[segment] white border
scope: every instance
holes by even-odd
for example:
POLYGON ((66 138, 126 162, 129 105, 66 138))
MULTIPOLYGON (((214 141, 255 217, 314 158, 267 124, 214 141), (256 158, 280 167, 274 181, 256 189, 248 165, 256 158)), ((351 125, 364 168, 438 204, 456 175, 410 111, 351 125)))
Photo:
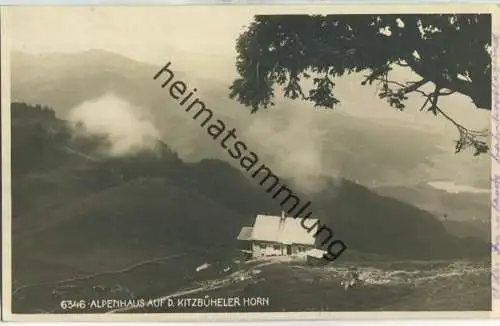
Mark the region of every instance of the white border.
MULTIPOLYGON (((4 320, 11 321, 123 321, 177 321, 188 322, 230 321, 295 320, 361 320, 384 319, 398 320, 403 319, 450 319, 454 318, 469 319, 499 317, 500 300, 492 300, 492 311, 480 312, 407 312, 403 311, 393 312, 384 311, 380 312, 367 311, 363 312, 303 312, 295 313, 291 312, 283 313, 188 313, 154 314, 44 314, 31 315, 11 313, 11 249, 11 223, 10 176, 11 167, 10 144, 10 86, 9 45, 7 14, 9 7, 0 7, 2 50, 1 62, 2 74, 2 129, 2 190, 3 254, 3 301, 2 310, 4 320)), ((357 13, 356 14, 381 12, 386 13, 459 13, 478 12, 495 14, 499 13, 498 6, 473 4, 423 5, 388 5, 359 4, 355 5, 331 5, 327 6, 309 5, 265 6, 248 6, 254 9, 256 14, 315 13, 322 13, 331 12, 337 14, 357 13)), ((497 229, 492 227, 492 234, 493 238, 500 233, 497 229)), ((493 265, 498 262, 497 255, 492 255, 493 265)), ((228 6, 226 10, 230 11, 240 6, 228 6)), ((499 166, 494 166, 494 171, 500 172, 499 166)), ((496 26, 494 30, 500 31, 496 26)))

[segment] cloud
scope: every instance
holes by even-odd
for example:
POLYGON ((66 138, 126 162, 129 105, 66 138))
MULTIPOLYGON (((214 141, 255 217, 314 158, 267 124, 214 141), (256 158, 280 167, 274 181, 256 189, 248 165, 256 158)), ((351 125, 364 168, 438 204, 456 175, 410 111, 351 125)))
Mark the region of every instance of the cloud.
POLYGON ((490 189, 479 188, 467 185, 458 185, 453 182, 449 181, 431 181, 433 182, 428 182, 428 185, 434 188, 445 191, 449 193, 455 194, 462 193, 486 193, 486 194, 490 192, 490 189))
MULTIPOLYGON (((318 115, 312 110, 308 110, 301 107, 290 106, 286 107, 282 106, 276 108, 276 112, 270 113, 266 112, 254 119, 244 135, 254 144, 258 152, 273 169, 283 177, 291 178, 297 187, 310 193, 319 192, 326 186, 325 181, 322 177, 326 175, 325 159, 324 154, 325 149, 323 140, 326 132, 317 126, 318 115), (283 109, 287 109, 287 114, 282 114, 283 109)), ((328 174, 333 177, 334 172, 330 170, 328 174)))
POLYGON ((86 132, 95 136, 105 136, 109 142, 110 146, 107 151, 107 154, 113 156, 123 156, 133 154, 141 151, 148 150, 155 151, 160 136, 159 132, 151 121, 145 114, 144 110, 129 103, 113 94, 107 94, 102 97, 84 102, 70 110, 68 117, 69 121, 75 126, 83 127, 86 132))

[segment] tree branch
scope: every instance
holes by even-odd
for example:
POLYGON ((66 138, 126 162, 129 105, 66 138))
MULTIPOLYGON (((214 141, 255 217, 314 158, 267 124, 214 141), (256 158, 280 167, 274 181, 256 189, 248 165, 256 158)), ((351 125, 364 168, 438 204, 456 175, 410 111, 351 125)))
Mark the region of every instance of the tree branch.
MULTIPOLYGON (((401 98, 399 94, 404 93, 415 92, 420 94, 426 98, 426 99, 419 111, 421 111, 427 108, 427 111, 431 111, 434 115, 441 115, 455 126, 459 134, 459 138, 456 142, 455 152, 458 152, 464 148, 472 146, 475 150, 474 156, 476 156, 482 153, 486 153, 489 149, 486 139, 489 135, 487 130, 480 131, 467 128, 458 122, 445 112, 438 106, 438 101, 440 96, 447 96, 454 93, 454 91, 446 92, 441 92, 441 88, 437 84, 431 94, 418 89, 429 81, 423 79, 408 86, 401 83, 389 80, 387 74, 375 78, 383 83, 383 91, 378 95, 382 98, 387 97, 390 104, 394 107, 394 102, 398 102, 401 98), (388 85, 394 85, 400 88, 395 91, 390 89, 388 85), (481 140, 481 138, 485 138, 485 140, 481 140), (393 94, 398 94, 397 97, 393 94)), ((395 103, 396 108, 401 108, 401 104, 395 103)))
POLYGON ((426 79, 438 85, 442 88, 453 90, 453 92, 458 92, 469 97, 478 109, 482 109, 491 110, 491 98, 488 96, 482 96, 482 94, 477 92, 479 81, 475 81, 475 86, 471 83, 455 78, 444 78, 442 75, 430 70, 426 67, 431 67, 435 65, 420 60, 408 60, 408 64, 410 68, 424 79, 426 79))

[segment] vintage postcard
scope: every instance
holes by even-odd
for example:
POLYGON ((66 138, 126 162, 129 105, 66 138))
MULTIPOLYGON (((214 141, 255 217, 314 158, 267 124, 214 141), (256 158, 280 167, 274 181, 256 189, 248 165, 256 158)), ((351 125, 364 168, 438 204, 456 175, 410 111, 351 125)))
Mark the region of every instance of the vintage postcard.
POLYGON ((493 317, 498 307, 496 255, 500 253, 496 214, 500 207, 500 176, 490 172, 500 158, 496 88, 498 46, 496 6, 477 5, 415 6, 295 6, 291 6, 5 7, 1 8, 3 227, 3 315, 5 320, 169 320, 173 321, 473 317, 493 317))

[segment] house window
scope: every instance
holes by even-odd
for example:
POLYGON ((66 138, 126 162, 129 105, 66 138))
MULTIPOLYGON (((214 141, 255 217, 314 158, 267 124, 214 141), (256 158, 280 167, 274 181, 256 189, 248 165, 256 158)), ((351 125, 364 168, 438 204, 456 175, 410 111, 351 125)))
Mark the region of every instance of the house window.
POLYGON ((280 245, 275 245, 277 244, 273 245, 273 249, 276 250, 280 250, 281 249, 280 245))

